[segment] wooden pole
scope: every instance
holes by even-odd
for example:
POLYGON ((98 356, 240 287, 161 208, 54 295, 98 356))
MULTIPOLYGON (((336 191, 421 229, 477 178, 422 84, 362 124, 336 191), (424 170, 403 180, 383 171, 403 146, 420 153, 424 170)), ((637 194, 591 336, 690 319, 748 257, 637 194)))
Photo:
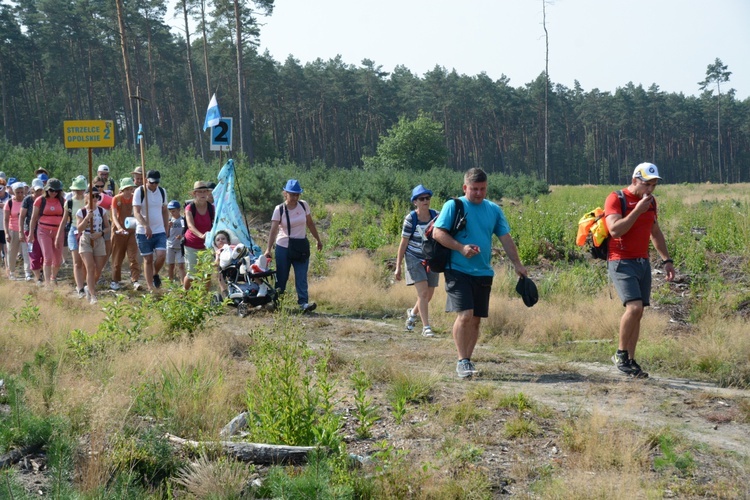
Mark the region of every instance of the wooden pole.
MULTIPOLYGON (((93 190, 94 186, 93 181, 93 167, 92 148, 88 148, 88 168, 89 190, 89 211, 93 214, 94 207, 95 207, 94 203, 93 190)), ((94 218, 93 215, 90 221, 90 230, 93 234, 93 222, 94 218)), ((71 215, 75 218, 75 213, 71 215)))
POLYGON ((143 186, 144 190, 143 202, 145 206, 145 214, 142 212, 144 219, 148 219, 148 207, 147 188, 146 184, 147 182, 145 158, 145 144, 141 119, 141 101, 147 101, 147 99, 142 98, 140 95, 140 87, 137 85, 136 96, 131 95, 130 98, 137 100, 137 111, 139 127, 137 136, 140 147, 141 165, 144 182, 143 186))

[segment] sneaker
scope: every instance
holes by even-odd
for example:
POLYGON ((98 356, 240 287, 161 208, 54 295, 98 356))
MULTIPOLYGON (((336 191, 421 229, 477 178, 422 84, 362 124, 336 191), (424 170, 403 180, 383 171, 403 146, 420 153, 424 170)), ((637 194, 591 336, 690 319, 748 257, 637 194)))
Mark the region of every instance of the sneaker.
POLYGON ((636 378, 647 378, 648 374, 642 370, 640 366, 633 360, 629 359, 627 352, 618 350, 611 358, 616 367, 624 374, 636 378))
POLYGON ((412 314, 413 309, 411 308, 410 308, 406 310, 407 318, 405 323, 405 327, 407 331, 411 331, 414 329, 417 319, 418 321, 418 316, 412 314))
POLYGON ((153 283, 155 288, 160 288, 162 284, 160 276, 157 274, 153 276, 153 283))
POLYGON ((29 274, 28 273, 25 277, 25 281, 33 281, 33 275, 29 274))
POLYGON ((422 330, 422 336, 425 337, 434 337, 435 335, 430 326, 428 325, 426 326, 424 326, 422 330))
POLYGON ((136 281, 137 282, 132 282, 133 289, 136 291, 142 290, 143 286, 141 283, 136 281))
POLYGON ((90 295, 88 286, 86 285, 85 284, 83 291, 84 291, 84 295, 87 300, 90 299, 90 295))
POLYGON ((457 372, 459 378, 471 378, 474 374, 478 373, 473 364, 469 359, 464 359, 457 362, 456 372, 457 372))
POLYGON ((649 376, 648 372, 643 371, 639 364, 633 359, 631 359, 630 362, 631 368, 633 368, 634 372, 632 376, 636 378, 648 378, 649 376))
POLYGON ((89 301, 90 304, 93 305, 97 304, 98 302, 97 297, 93 296, 92 296, 89 301))
POLYGON ((121 286, 119 282, 113 281, 110 284, 110 289, 115 291, 120 290, 121 286))
POLYGON ((308 313, 313 311, 316 309, 317 305, 314 301, 313 303, 306 303, 301 305, 301 309, 303 313, 308 313))
POLYGON ((84 298, 86 295, 85 289, 79 289, 77 292, 77 297, 80 299, 84 298))

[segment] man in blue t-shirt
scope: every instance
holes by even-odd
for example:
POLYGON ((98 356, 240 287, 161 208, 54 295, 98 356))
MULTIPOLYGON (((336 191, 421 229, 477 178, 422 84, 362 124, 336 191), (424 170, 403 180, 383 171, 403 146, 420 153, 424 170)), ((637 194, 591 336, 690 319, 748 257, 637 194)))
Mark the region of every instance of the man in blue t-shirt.
POLYGON ((459 198, 464 205, 465 226, 451 237, 450 231, 455 215, 455 203, 451 200, 445 203, 435 224, 434 238, 442 245, 452 250, 449 267, 445 272, 445 285, 447 296, 446 311, 458 313, 452 329, 458 354, 457 373, 460 378, 471 378, 477 371, 470 359, 478 339, 481 318, 488 317, 490 292, 494 273, 491 263, 492 234, 498 237, 507 256, 513 264, 518 276, 527 276, 527 271, 519 259, 517 248, 511 236, 508 223, 500 207, 496 204, 485 199, 487 192, 487 175, 481 168, 473 168, 465 173, 463 188, 464 196, 459 198))

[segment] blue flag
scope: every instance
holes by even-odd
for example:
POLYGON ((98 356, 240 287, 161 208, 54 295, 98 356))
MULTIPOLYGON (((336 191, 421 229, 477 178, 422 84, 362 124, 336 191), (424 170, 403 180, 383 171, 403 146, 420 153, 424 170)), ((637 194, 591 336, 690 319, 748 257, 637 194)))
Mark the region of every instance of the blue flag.
POLYGON ((248 230, 238 203, 235 190, 235 169, 233 160, 229 159, 218 175, 218 185, 212 192, 215 204, 215 215, 213 227, 205 236, 205 247, 211 249, 213 245, 213 239, 217 231, 224 229, 231 235, 231 244, 242 243, 257 257, 262 254, 262 250, 255 243, 248 230))
POLYGON ((214 93, 209 103, 207 110, 203 128, 204 131, 211 127, 217 126, 220 121, 221 115, 215 93, 214 93))

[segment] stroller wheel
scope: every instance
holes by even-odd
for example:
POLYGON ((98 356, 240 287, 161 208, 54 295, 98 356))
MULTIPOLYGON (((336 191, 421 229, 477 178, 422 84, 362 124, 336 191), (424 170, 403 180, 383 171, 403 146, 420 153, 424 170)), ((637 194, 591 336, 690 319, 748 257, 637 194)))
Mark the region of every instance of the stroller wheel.
POLYGON ((240 317, 244 317, 248 315, 249 311, 248 304, 244 302, 242 302, 237 305, 237 313, 240 317))
POLYGON ((211 304, 212 306, 216 306, 220 305, 223 301, 223 296, 219 293, 217 292, 212 295, 211 300, 211 304))

